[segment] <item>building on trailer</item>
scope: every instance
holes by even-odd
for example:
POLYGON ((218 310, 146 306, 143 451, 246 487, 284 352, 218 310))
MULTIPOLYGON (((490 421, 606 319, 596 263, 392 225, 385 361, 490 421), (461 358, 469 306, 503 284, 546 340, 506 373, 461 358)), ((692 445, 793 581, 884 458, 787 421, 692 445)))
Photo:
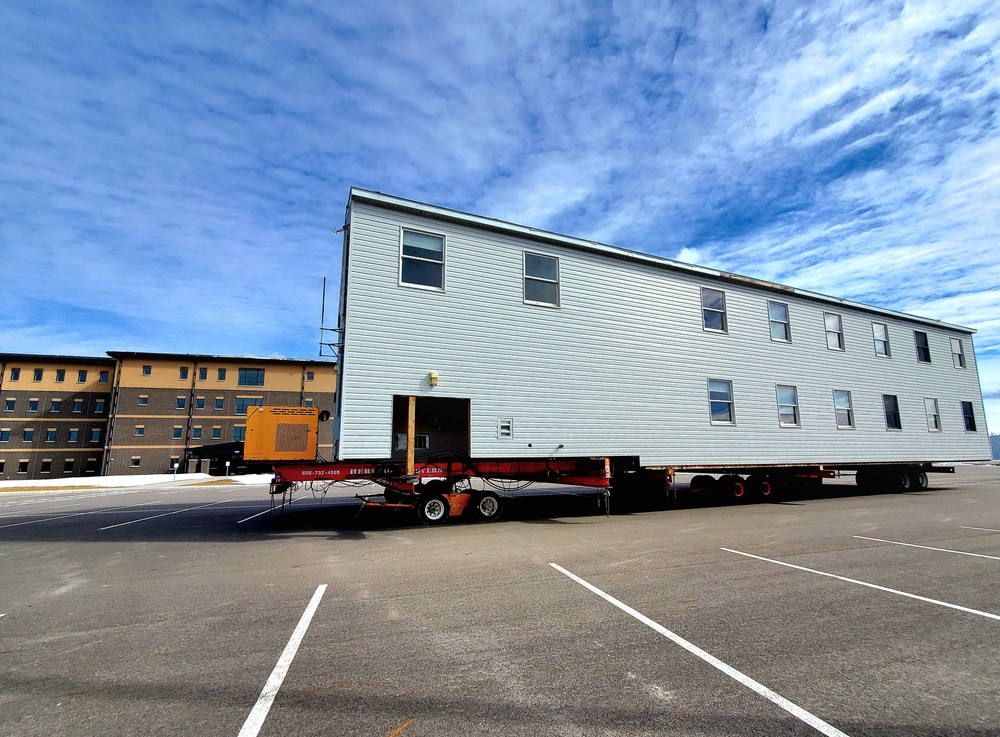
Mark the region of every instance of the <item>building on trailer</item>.
POLYGON ((718 469, 768 466, 850 468, 872 463, 924 463, 986 460, 990 451, 971 329, 964 327, 356 188, 350 191, 344 240, 339 319, 341 361, 334 432, 336 459, 402 459, 406 453, 409 397, 416 397, 415 451, 418 459, 445 453, 481 458, 547 458, 600 456, 633 460, 645 467, 718 469))

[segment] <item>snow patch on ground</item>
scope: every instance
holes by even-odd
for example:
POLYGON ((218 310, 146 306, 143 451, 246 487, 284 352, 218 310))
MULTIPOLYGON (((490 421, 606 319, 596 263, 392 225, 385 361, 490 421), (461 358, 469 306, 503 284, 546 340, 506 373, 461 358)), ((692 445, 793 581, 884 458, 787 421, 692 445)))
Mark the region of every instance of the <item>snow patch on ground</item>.
POLYGON ((174 482, 186 484, 227 480, 231 483, 253 485, 268 484, 272 478, 272 474, 254 474, 225 477, 212 476, 205 473, 188 473, 184 474, 161 474, 79 477, 52 479, 22 480, 0 481, 0 491, 6 488, 55 489, 67 487, 85 487, 108 488, 142 486, 174 482))

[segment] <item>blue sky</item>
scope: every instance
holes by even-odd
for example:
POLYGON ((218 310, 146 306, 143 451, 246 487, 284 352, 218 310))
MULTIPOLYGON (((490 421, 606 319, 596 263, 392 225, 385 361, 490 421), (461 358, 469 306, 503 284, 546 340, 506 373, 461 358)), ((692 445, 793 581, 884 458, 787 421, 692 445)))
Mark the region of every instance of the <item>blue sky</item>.
POLYGON ((0 260, 4 270, 0 351, 101 355, 109 349, 311 357, 317 354, 322 275, 337 281, 343 208, 352 185, 689 261, 973 327, 990 427, 1000 431, 1000 6, 995 2, 545 2, 183 2, 0 2, 0 260))

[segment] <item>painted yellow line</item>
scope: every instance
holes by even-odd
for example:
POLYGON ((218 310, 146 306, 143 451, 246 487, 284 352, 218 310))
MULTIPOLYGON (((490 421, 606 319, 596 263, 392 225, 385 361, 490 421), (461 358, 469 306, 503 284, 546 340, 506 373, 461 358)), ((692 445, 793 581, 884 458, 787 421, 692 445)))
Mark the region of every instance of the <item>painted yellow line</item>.
POLYGON ((391 732, 387 737, 397 737, 416 720, 416 718, 412 718, 401 725, 391 732))

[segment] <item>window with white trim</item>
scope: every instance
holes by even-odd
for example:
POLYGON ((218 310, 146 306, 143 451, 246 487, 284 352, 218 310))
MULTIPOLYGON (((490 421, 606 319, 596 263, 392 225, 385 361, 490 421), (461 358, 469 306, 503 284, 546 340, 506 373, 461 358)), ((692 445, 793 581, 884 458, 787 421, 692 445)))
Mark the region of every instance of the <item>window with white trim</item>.
POLYGON ((963 418, 966 432, 977 432, 977 426, 975 417, 974 406, 971 401, 962 401, 961 403, 963 418))
POLYGON ((925 412, 928 428, 932 432, 940 432, 942 428, 940 418, 939 407, 937 399, 931 398, 924 398, 925 412))
POLYGON ((732 382, 728 380, 709 379, 708 384, 711 420, 712 424, 735 424, 733 388, 732 382))
POLYGON ((789 385, 776 385, 776 392, 778 411, 779 426, 784 427, 800 427, 798 400, 797 399, 797 387, 789 385))
POLYGON ((842 319, 840 315, 833 313, 824 313, 824 321, 827 345, 828 349, 841 351, 845 350, 845 346, 842 319))
POLYGON ((951 338, 950 340, 953 359, 953 364, 955 368, 966 368, 966 364, 962 340, 957 338, 951 338))
POLYGON ((851 392, 846 390, 833 390, 836 419, 838 429, 854 429, 854 416, 852 402, 851 392))
POLYGON ((788 305, 784 303, 768 301, 768 312, 771 340, 776 341, 787 342, 791 342, 788 305))
POLYGON ((514 434, 513 427, 513 418, 497 418, 497 438, 512 438, 514 434))
POLYGON ((525 251, 523 255, 523 298, 526 303, 554 306, 559 306, 559 258, 525 251))
POLYGON ((400 266, 400 284, 408 285, 444 289, 445 238, 442 236, 403 229, 401 235, 400 266))
POLYGON ((875 355, 888 358, 891 357, 888 329, 887 325, 883 323, 872 322, 872 329, 875 355))
POLYGON ((886 428, 890 430, 902 430, 901 419, 897 395, 882 395, 885 419, 886 428))
POLYGON ((701 296, 703 315, 703 328, 708 331, 727 332, 728 328, 724 291, 708 288, 701 288, 701 296))
POLYGON ((918 363, 931 363, 931 356, 929 346, 928 336, 926 332, 918 331, 914 331, 914 340, 918 363))

